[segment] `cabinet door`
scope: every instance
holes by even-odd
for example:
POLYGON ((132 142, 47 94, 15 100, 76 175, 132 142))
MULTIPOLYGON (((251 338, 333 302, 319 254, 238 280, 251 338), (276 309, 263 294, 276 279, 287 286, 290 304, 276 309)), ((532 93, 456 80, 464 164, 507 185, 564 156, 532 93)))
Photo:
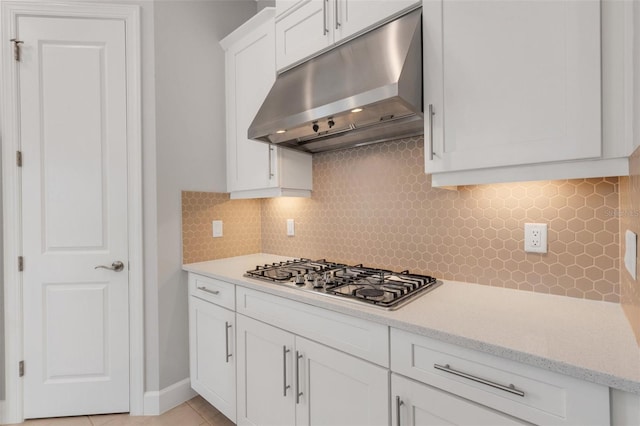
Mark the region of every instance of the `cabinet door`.
POLYGON ((228 192, 272 187, 277 185, 276 170, 273 165, 275 155, 268 144, 247 139, 247 130, 275 81, 275 37, 273 21, 269 21, 230 47, 226 52, 227 108, 227 182, 228 192))
POLYGON ((419 1, 411 0, 333 0, 338 12, 334 14, 331 24, 336 31, 335 42, 352 35, 374 26, 380 22, 385 20, 412 6, 420 3, 419 1))
POLYGON ((310 425, 388 425, 389 413, 388 395, 389 383, 389 375, 388 370, 338 351, 296 336, 296 352, 301 357, 296 360, 299 380, 298 385, 300 394, 299 402, 296 406, 296 422, 297 426, 310 425))
POLYGON ((226 309, 192 296, 189 299, 190 380, 192 388, 227 417, 235 422, 236 418, 236 370, 234 329, 235 313, 226 309))
POLYGON ((507 425, 524 425, 529 423, 519 421, 514 418, 432 387, 392 373, 392 426, 431 426, 454 425, 494 426, 507 425))
POLYGON ((308 0, 305 4, 276 22, 276 62, 278 70, 285 68, 333 44, 333 31, 330 24, 333 14, 333 0, 308 0))
POLYGON ((286 426, 295 424, 295 410, 293 366, 294 340, 293 335, 274 327, 238 314, 237 316, 238 388, 237 425, 271 425, 286 426))
POLYGON ((442 0, 423 2, 423 27, 425 111, 426 173, 486 168, 600 157, 602 146, 601 129, 600 2, 596 0, 562 1, 509 0, 505 1, 442 0), (430 104, 434 113, 430 118, 427 113, 430 104))

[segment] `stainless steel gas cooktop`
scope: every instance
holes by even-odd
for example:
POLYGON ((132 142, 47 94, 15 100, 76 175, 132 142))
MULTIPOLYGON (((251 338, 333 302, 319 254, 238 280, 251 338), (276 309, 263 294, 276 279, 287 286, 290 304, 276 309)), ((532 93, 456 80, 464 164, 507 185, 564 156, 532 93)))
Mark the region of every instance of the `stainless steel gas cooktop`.
POLYGON ((407 271, 397 272, 386 270, 366 267, 359 265, 352 266, 321 260, 314 261, 305 258, 258 266, 254 269, 246 272, 246 277, 267 281, 306 291, 365 303, 389 310, 396 309, 417 297, 441 284, 435 278, 424 275, 412 274, 407 271))

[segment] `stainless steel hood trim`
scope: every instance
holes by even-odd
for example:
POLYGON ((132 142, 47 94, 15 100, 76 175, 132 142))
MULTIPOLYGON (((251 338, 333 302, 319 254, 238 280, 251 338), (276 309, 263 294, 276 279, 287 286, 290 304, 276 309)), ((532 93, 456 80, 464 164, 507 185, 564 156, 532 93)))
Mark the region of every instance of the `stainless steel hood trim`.
POLYGON ((415 116, 415 120, 402 120, 405 124, 398 127, 397 137, 412 136, 423 133, 422 112, 422 58, 421 9, 413 11, 279 75, 275 83, 248 130, 249 138, 311 152, 326 151, 319 143, 320 139, 327 138, 327 146, 336 149, 378 141, 393 139, 395 122, 386 118, 404 118, 409 114, 415 116), (351 114, 351 109, 365 107, 368 113, 351 114), (380 138, 375 134, 374 126, 380 126, 380 138), (335 118, 336 126, 331 130, 330 118, 335 118), (320 130, 312 129, 315 123, 320 124, 320 130), (283 135, 278 130, 287 130, 283 135), (340 137, 345 143, 337 142, 340 137), (415 122, 408 127, 407 122, 415 122), (313 149, 309 143, 312 139, 313 149))

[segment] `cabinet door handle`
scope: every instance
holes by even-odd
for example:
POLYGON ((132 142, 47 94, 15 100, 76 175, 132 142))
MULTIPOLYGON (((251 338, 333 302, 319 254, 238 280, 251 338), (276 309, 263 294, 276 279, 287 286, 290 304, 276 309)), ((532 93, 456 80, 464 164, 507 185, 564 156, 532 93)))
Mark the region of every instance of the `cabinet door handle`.
POLYGON ((324 0, 323 3, 323 35, 325 36, 327 35, 329 31, 327 25, 327 5, 329 0, 324 0))
POLYGON ((300 398, 303 394, 303 392, 300 392, 299 371, 299 360, 304 356, 297 351, 296 352, 296 366, 295 370, 296 390, 296 404, 300 404, 300 398))
POLYGON ((272 145, 269 145, 268 160, 268 179, 270 180, 274 177, 272 165, 272 154, 274 147, 273 149, 272 145))
POLYGON ((429 160, 433 160, 434 156, 437 156, 434 151, 433 128, 433 117, 435 114, 433 104, 428 104, 428 123, 429 127, 427 148, 428 152, 427 154, 429 160))
POLYGON ((513 384, 507 386, 494 382, 475 376, 450 368, 449 363, 443 366, 438 364, 434 364, 434 368, 445 372, 451 374, 468 379, 469 380, 489 386, 521 397, 525 397, 525 392, 517 389, 513 384))
POLYGON ((210 294, 217 295, 219 294, 219 291, 217 290, 210 290, 207 288, 203 286, 201 287, 197 287, 197 289, 205 292, 210 294))
POLYGON ((227 364, 229 362, 229 358, 233 355, 229 353, 229 330, 232 326, 229 322, 225 322, 225 348, 226 362, 227 364))
POLYGON ((286 346, 283 346, 283 396, 286 397, 287 395, 287 391, 290 387, 287 383, 287 355, 290 351, 286 346))
POLYGON ((396 396, 396 426, 400 426, 401 424, 401 408, 400 408, 404 403, 400 398, 400 396, 396 396))
POLYGON ((335 0, 334 3, 334 7, 335 25, 335 29, 337 30, 340 28, 341 24, 339 21, 339 9, 338 0, 335 0))

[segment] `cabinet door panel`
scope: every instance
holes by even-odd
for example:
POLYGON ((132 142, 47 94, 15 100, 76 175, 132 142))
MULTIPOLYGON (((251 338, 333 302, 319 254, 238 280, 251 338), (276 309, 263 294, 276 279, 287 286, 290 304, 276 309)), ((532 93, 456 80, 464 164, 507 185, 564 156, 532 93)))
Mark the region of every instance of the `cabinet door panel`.
POLYGON ((374 26, 380 22, 418 3, 414 0, 339 0, 337 3, 338 7, 331 24, 336 31, 335 41, 348 37, 374 26))
POLYGON ((190 366, 191 386, 205 399, 235 423, 236 413, 236 387, 234 338, 235 332, 234 327, 235 313, 223 308, 190 295, 189 301, 190 307, 189 319, 190 323, 190 366), (231 326, 228 330, 227 324, 231 326))
POLYGON ((274 34, 273 23, 261 25, 261 31, 257 31, 231 47, 226 53, 227 75, 227 110, 228 164, 228 192, 271 187, 277 185, 277 176, 270 176, 276 171, 270 162, 274 161, 268 144, 247 139, 247 130, 275 81, 274 34))
MULTIPOLYGON (((426 2, 424 12, 425 105, 433 104, 435 113, 432 127, 435 157, 432 162, 427 155, 427 172, 461 170, 600 157, 602 148, 601 125, 600 42, 600 3, 594 0, 541 2, 537 1, 458 1, 444 0, 440 2, 426 2)), ((429 129, 427 124, 427 146, 429 129)))
POLYGON ((238 396, 237 425, 274 425, 283 426, 295 424, 295 407, 293 377, 293 365, 294 339, 293 335, 271 326, 237 314, 238 379, 238 396), (287 348, 288 352, 284 353, 283 347, 287 348), (285 393, 285 384, 289 387, 285 393))
POLYGON ((424 384, 419 383, 392 373, 392 407, 393 411, 392 426, 431 426, 454 425, 495 426, 506 425, 524 425, 529 424, 485 407, 424 384), (398 409, 396 396, 402 403, 398 409), (398 413, 400 418, 400 423, 398 424, 398 413))
POLYGON ((276 22, 276 63, 279 70, 312 55, 317 52, 327 47, 333 43, 333 31, 331 26, 332 16, 333 0, 309 0, 308 2, 280 20, 276 22))
POLYGON ((300 402, 296 407, 296 422, 297 426, 308 425, 387 425, 389 416, 388 407, 388 399, 389 375, 388 370, 338 351, 296 336, 296 350, 302 355, 299 361, 300 402))

